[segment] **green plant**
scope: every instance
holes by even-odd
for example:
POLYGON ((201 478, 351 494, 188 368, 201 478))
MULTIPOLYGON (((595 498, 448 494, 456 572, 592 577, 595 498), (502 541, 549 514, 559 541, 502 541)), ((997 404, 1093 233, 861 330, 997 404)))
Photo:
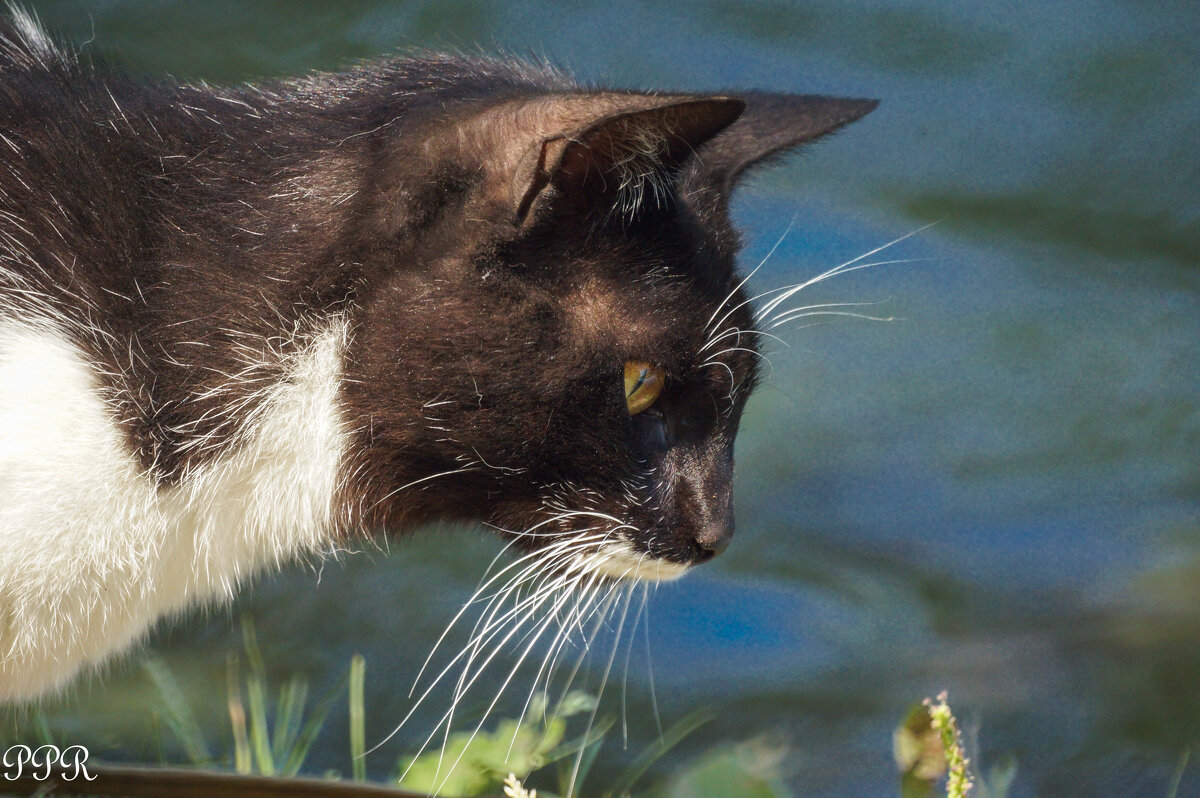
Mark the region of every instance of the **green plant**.
MULTIPOLYGON (((238 773, 288 777, 298 774, 324 725, 332 706, 345 689, 348 702, 350 770, 355 781, 366 781, 365 662, 361 655, 352 657, 346 678, 310 707, 307 679, 295 673, 276 689, 269 680, 251 619, 241 618, 244 667, 236 654, 228 657, 226 698, 232 741, 232 762, 216 753, 222 747, 209 744, 175 676, 163 660, 151 659, 143 666, 162 703, 158 716, 180 745, 188 762, 199 767, 232 766, 238 773)), ((552 707, 546 695, 536 695, 520 720, 502 719, 493 729, 450 734, 439 750, 399 758, 395 785, 448 798, 496 794, 534 798, 540 793, 523 785, 533 773, 545 781, 547 768, 556 767, 558 795, 582 795, 590 771, 615 722, 603 717, 575 737, 567 736, 574 717, 587 715, 590 720, 596 709, 596 698, 574 690, 552 707)), ((704 795, 708 798, 790 798, 777 774, 781 748, 759 740, 717 749, 693 761, 652 793, 672 798, 704 795)), ((689 714, 668 728, 605 787, 586 793, 601 798, 624 798, 643 780, 654 764, 712 717, 707 711, 689 714)), ((541 798, 556 798, 555 794, 541 789, 541 798)))
POLYGON ((956 719, 947 702, 947 694, 944 690, 935 700, 927 698, 924 703, 930 715, 932 729, 938 734, 945 759, 947 774, 946 793, 948 798, 966 798, 967 792, 973 788, 973 778, 969 769, 969 761, 965 754, 961 733, 956 719))
POLYGON ((935 699, 927 699, 921 704, 913 706, 893 735, 893 749, 896 762, 901 772, 900 798, 932 798, 938 781, 946 777, 945 794, 950 798, 964 798, 969 793, 972 798, 1006 798, 1017 773, 1016 759, 1004 756, 984 775, 972 771, 957 720, 947 702, 947 695, 944 691, 935 699))
MULTIPOLYGON (((269 699, 271 690, 251 619, 243 615, 241 622, 244 652, 250 667, 247 675, 242 679, 237 657, 230 655, 227 671, 227 705, 233 741, 233 766, 237 773, 290 777, 299 772, 343 686, 332 688, 309 712, 308 707, 308 682, 298 673, 278 689, 273 705, 269 699)), ((175 677, 165 663, 158 659, 149 659, 143 666, 162 701, 164 722, 181 745, 189 762, 201 768, 218 764, 175 677)), ((361 657, 356 657, 351 666, 351 676, 357 667, 361 681, 361 657)), ((355 772, 363 771, 362 758, 355 758, 355 772)), ((361 720, 361 684, 358 697, 361 720)), ((352 707, 352 729, 355 715, 352 707)))
POLYGON ((179 742, 191 764, 203 767, 213 764, 213 757, 193 713, 184 696, 183 692, 173 674, 164 662, 158 658, 152 658, 143 662, 142 667, 150 679, 162 701, 163 709, 162 719, 179 742))
POLYGON ((449 735, 439 750, 400 759, 397 784, 409 789, 434 793, 452 798, 477 795, 498 790, 509 775, 521 781, 534 771, 577 752, 584 741, 564 744, 568 718, 593 708, 594 701, 581 692, 570 695, 556 714, 547 714, 547 698, 543 695, 534 697, 527 715, 528 721, 501 720, 494 731, 461 732, 449 735))
POLYGON ((231 660, 230 692, 229 697, 230 717, 235 739, 249 743, 249 750, 236 757, 245 769, 238 772, 256 772, 262 775, 294 776, 299 772, 335 700, 345 685, 345 681, 327 692, 305 718, 309 683, 299 674, 293 674, 286 684, 279 688, 273 712, 268 709, 269 684, 252 622, 248 616, 242 616, 243 643, 250 670, 244 681, 249 713, 241 705, 241 691, 238 686, 236 660, 231 660))
POLYGON ((1167 793, 1167 798, 1177 798, 1178 790, 1189 761, 1190 755, 1190 748, 1185 748, 1181 753, 1167 793))
POLYGON ((364 697, 365 673, 365 659, 360 655, 355 655, 351 661, 349 676, 349 692, 348 696, 349 712, 349 730, 353 778, 359 781, 366 780, 365 720, 364 697))

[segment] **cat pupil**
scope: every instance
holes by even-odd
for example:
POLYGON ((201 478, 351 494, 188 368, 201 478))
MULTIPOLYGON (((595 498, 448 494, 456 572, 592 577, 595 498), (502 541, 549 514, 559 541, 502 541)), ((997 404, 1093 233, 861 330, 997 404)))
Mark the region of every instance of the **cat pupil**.
POLYGON ((637 361, 626 362, 624 378, 627 406, 630 414, 635 415, 648 409, 654 404, 662 390, 663 374, 661 369, 648 363, 637 361))

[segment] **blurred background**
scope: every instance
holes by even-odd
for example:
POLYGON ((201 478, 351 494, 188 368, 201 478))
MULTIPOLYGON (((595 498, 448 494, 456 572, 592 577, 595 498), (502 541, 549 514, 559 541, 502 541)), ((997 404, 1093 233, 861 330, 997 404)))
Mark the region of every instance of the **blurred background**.
MULTIPOLYGON (((849 319, 785 331, 791 347, 773 346, 771 379, 748 406, 738 446, 738 536, 728 553, 684 580, 655 590, 626 671, 613 677, 601 711, 628 717, 628 745, 606 745, 589 780, 600 786, 658 738, 649 691, 665 724, 704 708, 716 716, 655 764, 651 778, 664 779, 717 744, 766 736, 786 750, 777 767, 796 796, 895 796, 892 731, 912 703, 947 688, 981 768, 1016 761, 1013 796, 1163 796, 1182 756, 1200 740, 1200 53, 1200 10, 1193 0, 1052 3, 853 0, 810 2, 355 2, 44 1, 30 4, 59 38, 139 73, 221 83, 291 75, 416 48, 480 49, 548 57, 588 79, 630 88, 760 89, 882 98, 879 111, 757 178, 739 194, 734 211, 748 243, 742 262, 751 268, 794 225, 751 284, 758 291, 802 280, 935 222, 885 253, 908 262, 858 271, 805 290, 809 302, 871 302, 887 324, 849 319)), ((500 547, 475 530, 434 530, 379 550, 262 579, 232 607, 193 613, 162 628, 142 650, 43 708, 53 732, 111 760, 152 761, 175 745, 162 728, 163 697, 141 662, 161 658, 214 746, 227 737, 226 658, 243 650, 237 618, 252 617, 271 677, 304 676, 315 696, 340 684, 353 653, 366 656, 367 745, 380 741, 409 710, 408 688, 429 649, 500 547)), ((342 701, 336 702, 305 770, 348 770, 342 701)), ((418 716, 368 760, 370 774, 382 778, 425 737, 437 715, 418 716)), ((1193 758, 1178 795, 1200 795, 1200 764, 1193 758)), ((498 710, 519 713, 523 693, 498 710)))

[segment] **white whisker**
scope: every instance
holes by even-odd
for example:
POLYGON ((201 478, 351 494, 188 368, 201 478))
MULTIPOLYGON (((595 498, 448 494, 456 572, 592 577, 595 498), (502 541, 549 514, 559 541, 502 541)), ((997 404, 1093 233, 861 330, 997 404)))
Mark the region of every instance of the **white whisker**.
MULTIPOLYGON (((534 563, 521 570, 514 579, 519 579, 532 570, 541 566, 540 558, 544 559, 574 545, 600 539, 600 536, 590 536, 586 539, 565 541, 525 555, 515 560, 479 586, 450 622, 430 652, 415 679, 413 687, 409 693, 410 698, 435 653, 448 634, 470 607, 478 603, 480 594, 507 572, 532 559, 534 563)), ((496 561, 515 541, 511 541, 493 560, 493 566, 496 561)), ((507 582, 505 588, 501 588, 498 594, 503 592, 509 586, 507 582)))
MULTIPOLYGON (((402 782, 413 764, 441 739, 434 776, 435 794, 441 791, 461 760, 462 752, 481 732, 522 671, 536 667, 528 695, 524 697, 516 729, 522 728, 538 695, 544 696, 541 710, 545 723, 550 691, 562 689, 551 716, 558 714, 600 628, 620 605, 620 619, 600 689, 602 695, 623 636, 636 584, 629 576, 640 569, 648 554, 635 559, 618 537, 624 531, 637 531, 618 517, 595 509, 568 509, 567 501, 591 502, 598 493, 566 483, 554 488, 554 498, 544 500, 547 515, 521 532, 490 525, 509 539, 487 568, 470 597, 455 614, 423 662, 409 695, 415 699, 401 722, 370 750, 374 751, 397 734, 438 688, 450 690, 448 703, 401 775, 402 782), (485 674, 492 673, 502 652, 514 652, 497 673, 502 675, 456 757, 448 756, 451 732, 462 707, 485 674), (475 616, 465 639, 433 673, 433 664, 454 629, 460 627, 469 611, 475 616), (534 550, 499 565, 521 540, 544 540, 534 550), (575 643, 577 631, 579 654, 566 675, 559 671, 564 652, 575 643), (578 523, 589 519, 594 525, 578 528, 578 523)), ((628 672, 632 639, 626 652, 622 690, 623 716, 627 715, 628 672)), ((642 604, 633 626, 635 632, 649 591, 642 590, 642 604)), ((585 738, 592 734, 596 710, 593 706, 585 738)), ((516 731, 509 743, 509 755, 517 739, 516 731)), ((579 776, 577 763, 571 783, 579 776)))
MULTIPOLYGON (((539 592, 523 601, 528 602, 536 598, 541 601, 532 601, 532 605, 493 648, 480 665, 472 671, 474 660, 481 646, 491 640, 478 641, 464 648, 463 653, 470 651, 471 655, 464 666, 455 689, 449 709, 445 712, 417 751, 409 769, 437 735, 439 729, 445 728, 445 735, 442 748, 443 754, 455 712, 464 695, 483 673, 491 662, 502 652, 509 641, 522 630, 540 604, 549 598, 549 593, 539 592), (468 673, 472 675, 467 679, 468 673)), ((401 782, 408 771, 407 767, 401 777, 401 782)), ((441 763, 439 759, 439 774, 441 763)))
POLYGON ((588 722, 582 737, 582 742, 572 769, 565 798, 572 798, 579 772, 599 707, 612 667, 617 652, 628 611, 633 586, 631 582, 625 594, 625 604, 615 634, 615 638, 597 693, 594 705, 589 715, 588 722))
MULTIPOLYGON (((493 698, 484 711, 478 723, 473 730, 463 750, 450 766, 446 779, 453 771, 503 695, 534 646, 556 618, 556 612, 571 596, 570 591, 563 591, 545 618, 531 635, 530 641, 519 656, 493 698)), ((452 714, 459 701, 452 702, 451 708, 444 721, 447 738, 452 721, 452 714)), ((465 692, 484 670, 492 657, 489 657, 478 669, 475 676, 460 692, 465 692)), ((493 656, 503 648, 503 641, 494 651, 493 656)), ((522 620, 515 628, 520 629, 527 620, 522 620)), ((445 781, 444 779, 434 792, 439 792, 445 781)), ((441 769, 441 760, 439 759, 439 774, 441 769)), ((537 609, 536 605, 531 612, 537 609)), ((445 749, 443 744, 443 755, 445 749)))
MULTIPOLYGON (((734 288, 716 308, 705 324, 705 330, 713 327, 713 320, 721 310, 770 258, 788 235, 794 225, 798 215, 793 215, 784 231, 776 242, 762 259, 734 288)), ((715 325, 719 327, 730 314, 727 314, 715 325)))
POLYGON ((657 702, 650 641, 648 597, 650 584, 643 584, 643 609, 644 621, 642 625, 643 635, 646 651, 647 671, 650 695, 652 714, 654 718, 660 742, 665 738, 657 702))
MULTIPOLYGON (((898 259, 857 263, 864 256, 860 257, 839 265, 823 273, 791 287, 771 300, 756 312, 753 318, 756 324, 767 317, 781 304, 804 289, 828 279, 856 271, 880 266, 925 261, 925 258, 916 258, 898 259)), ((874 251, 893 245, 903 239, 898 239, 874 251)))
MULTIPOLYGON (((490 637, 483 639, 481 635, 486 635, 488 631, 495 631, 495 624, 490 625, 483 633, 477 633, 480 621, 476 621, 476 628, 472 630, 471 640, 451 660, 428 685, 405 716, 394 729, 366 753, 371 753, 386 743, 398 733, 438 685, 462 658, 468 656, 472 645, 489 641, 490 637)), ((537 575, 538 569, 543 565, 541 560, 535 560, 534 564, 527 567, 510 579, 505 588, 498 592, 484 609, 482 617, 487 617, 488 610, 503 596, 511 595, 514 590, 530 578, 537 575)), ((581 550, 594 543, 596 539, 602 539, 602 535, 582 541, 564 541, 563 551, 558 553, 552 560, 565 553, 573 554, 576 548, 581 550), (568 543, 573 544, 574 548, 564 545, 568 543)), ((459 619, 472 602, 468 602, 456 616, 454 622, 459 619)), ((518 606, 504 616, 505 620, 521 610, 518 606)), ((544 555, 544 552, 534 552, 531 556, 544 555)), ((513 563, 514 567, 528 557, 513 563)), ((496 610, 492 610, 493 619, 496 610)), ((501 575, 497 574, 492 581, 501 575)))
POLYGON ((791 315, 781 314, 779 318, 770 325, 770 330, 802 318, 819 316, 834 317, 840 316, 872 321, 887 322, 895 321, 895 317, 882 317, 844 311, 810 311, 806 312, 798 312, 791 315))

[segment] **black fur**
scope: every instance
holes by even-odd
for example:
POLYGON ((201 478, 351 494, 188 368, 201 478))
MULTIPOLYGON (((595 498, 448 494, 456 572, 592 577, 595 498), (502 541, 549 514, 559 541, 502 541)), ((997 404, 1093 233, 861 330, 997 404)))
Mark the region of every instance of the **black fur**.
POLYGON ((855 120, 875 107, 871 101, 765 94, 661 95, 581 87, 556 71, 508 61, 441 56, 390 60, 282 83, 221 89, 133 79, 100 66, 85 67, 30 34, 7 27, 0 62, 0 311, 57 317, 94 361, 132 449, 153 478, 170 485, 232 446, 265 387, 282 378, 281 358, 335 314, 348 316, 351 334, 341 400, 355 439, 342 498, 347 528, 400 530, 433 518, 477 519, 504 530, 524 530, 548 518, 556 501, 607 513, 637 528, 635 546, 678 563, 706 559, 731 535, 732 446, 741 411, 757 375, 750 307, 737 309, 726 322, 745 331, 737 347, 705 366, 708 322, 735 286, 736 237, 726 214, 729 193, 746 166, 855 120), (632 358, 664 367, 668 384, 655 410, 631 417, 625 410, 621 367, 632 358))

